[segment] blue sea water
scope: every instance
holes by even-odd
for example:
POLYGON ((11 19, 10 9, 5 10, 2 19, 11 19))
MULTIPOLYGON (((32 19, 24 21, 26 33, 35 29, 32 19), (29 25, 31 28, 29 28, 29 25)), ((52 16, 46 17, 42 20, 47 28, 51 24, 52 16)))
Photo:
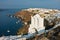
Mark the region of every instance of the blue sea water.
POLYGON ((17 25, 16 22, 21 19, 12 18, 8 17, 7 14, 11 14, 12 15, 21 10, 22 9, 2 9, 0 12, 0 36, 5 35, 3 36, 15 35, 16 35, 17 32, 19 28, 23 26, 21 20, 17 25))

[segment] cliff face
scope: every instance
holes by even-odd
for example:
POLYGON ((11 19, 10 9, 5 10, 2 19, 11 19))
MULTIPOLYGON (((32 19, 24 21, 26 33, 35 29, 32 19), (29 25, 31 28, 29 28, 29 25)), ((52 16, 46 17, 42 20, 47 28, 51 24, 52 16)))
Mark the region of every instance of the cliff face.
POLYGON ((18 30, 17 34, 20 35, 24 35, 28 34, 28 31, 29 25, 24 25, 22 28, 18 29, 18 30))
POLYGON ((25 11, 21 11, 19 12, 18 12, 14 15, 17 17, 21 19, 23 23, 23 27, 19 29, 17 33, 18 35, 21 34, 27 34, 29 26, 31 20, 31 16, 32 12, 25 11))
POLYGON ((14 15, 22 19, 22 21, 27 22, 31 20, 31 16, 32 12, 25 11, 22 11, 18 12, 14 15))

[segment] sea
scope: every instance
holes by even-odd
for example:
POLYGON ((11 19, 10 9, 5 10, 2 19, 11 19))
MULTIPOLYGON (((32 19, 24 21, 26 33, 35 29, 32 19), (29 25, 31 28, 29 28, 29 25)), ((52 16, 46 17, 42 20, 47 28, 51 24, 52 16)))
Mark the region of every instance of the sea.
POLYGON ((21 20, 17 18, 12 17, 12 18, 6 15, 9 15, 7 14, 13 15, 21 10, 22 9, 0 9, 0 37, 3 36, 16 35, 17 35, 18 28, 19 30, 23 25, 21 24, 23 24, 21 20), (20 20, 19 23, 15 23, 19 20, 20 20))

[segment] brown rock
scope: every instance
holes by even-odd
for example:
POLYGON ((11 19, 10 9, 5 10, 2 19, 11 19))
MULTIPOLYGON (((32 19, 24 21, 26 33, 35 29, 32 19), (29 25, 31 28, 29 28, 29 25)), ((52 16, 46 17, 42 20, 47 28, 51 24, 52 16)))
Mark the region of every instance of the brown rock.
POLYGON ((24 25, 23 27, 18 30, 17 34, 19 35, 23 34, 22 35, 29 33, 28 32, 29 25, 24 25))
POLYGON ((26 11, 21 11, 17 13, 14 15, 22 19, 22 21, 26 22, 30 21, 31 17, 31 14, 33 13, 26 11))

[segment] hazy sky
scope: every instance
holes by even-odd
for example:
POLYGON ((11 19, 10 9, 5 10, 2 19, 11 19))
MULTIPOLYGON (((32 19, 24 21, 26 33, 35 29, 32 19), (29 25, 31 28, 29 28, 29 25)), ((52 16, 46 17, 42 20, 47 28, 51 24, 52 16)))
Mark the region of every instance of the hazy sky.
POLYGON ((0 8, 28 8, 32 7, 30 8, 34 7, 47 8, 56 8, 60 9, 60 0, 0 0, 0 8))

